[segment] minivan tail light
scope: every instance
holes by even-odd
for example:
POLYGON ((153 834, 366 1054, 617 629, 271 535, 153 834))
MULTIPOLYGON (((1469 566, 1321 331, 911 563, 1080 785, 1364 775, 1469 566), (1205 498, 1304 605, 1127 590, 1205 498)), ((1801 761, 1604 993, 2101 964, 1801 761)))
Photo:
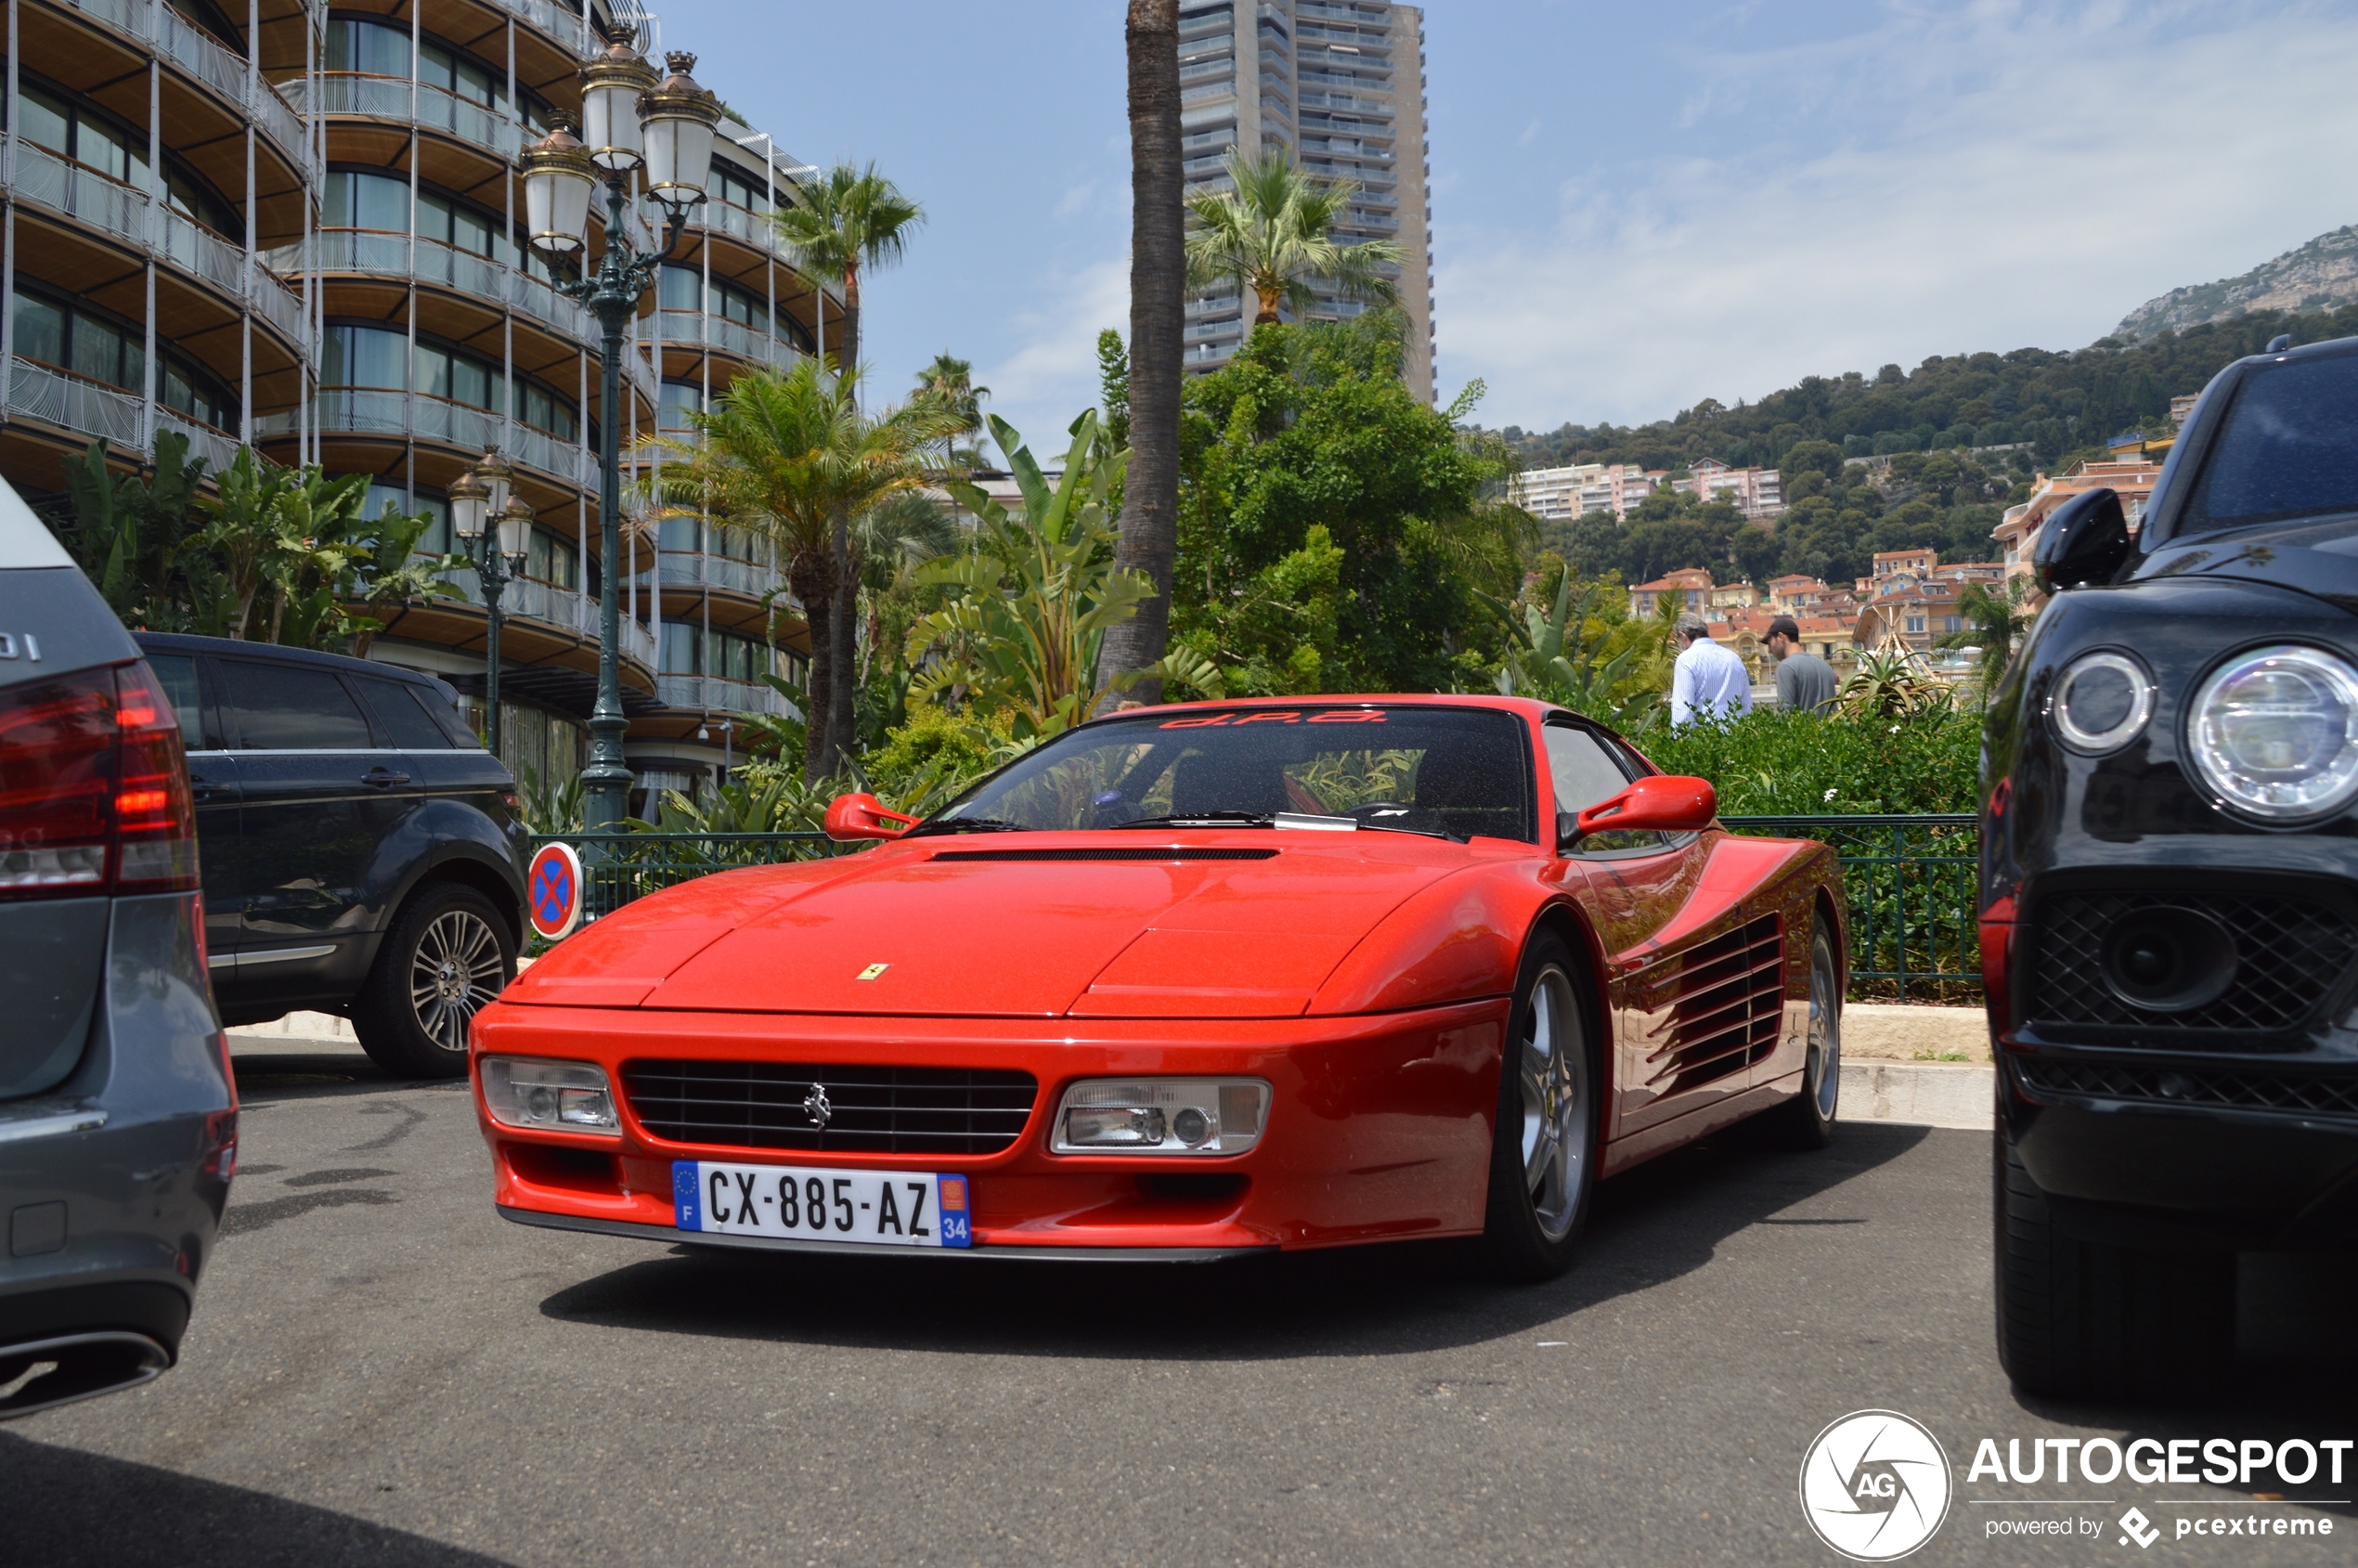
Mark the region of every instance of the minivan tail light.
POLYGON ((175 713, 143 662, 0 693, 0 901, 81 896, 115 890, 157 891, 197 887, 197 860, 193 811, 175 713))

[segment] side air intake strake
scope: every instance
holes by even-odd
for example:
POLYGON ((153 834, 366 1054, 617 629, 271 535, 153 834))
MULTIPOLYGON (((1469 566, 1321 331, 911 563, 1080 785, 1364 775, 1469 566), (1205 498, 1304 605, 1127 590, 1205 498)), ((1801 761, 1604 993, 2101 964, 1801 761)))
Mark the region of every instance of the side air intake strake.
POLYGON ((1645 1059, 1648 1084, 1667 1095, 1732 1073, 1768 1056, 1778 1041, 1782 1013, 1784 947, 1781 918, 1771 914, 1689 950, 1643 978, 1639 1005, 1655 1023, 1649 1038, 1653 1046, 1645 1059))

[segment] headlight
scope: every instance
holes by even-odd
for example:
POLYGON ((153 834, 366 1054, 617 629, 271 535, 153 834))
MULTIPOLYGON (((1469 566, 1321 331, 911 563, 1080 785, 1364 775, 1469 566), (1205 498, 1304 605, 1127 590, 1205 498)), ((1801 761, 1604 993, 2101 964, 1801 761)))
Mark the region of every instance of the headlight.
POLYGON ((2154 683, 2140 664, 2119 653, 2104 651, 2087 654, 2066 666, 2054 684, 2049 712, 2058 735, 2075 750, 2102 754, 2120 749, 2142 733, 2152 717, 2155 700, 2154 683))
POLYGON ((1058 1153, 1135 1153, 1167 1155, 1232 1155, 1252 1147, 1262 1132, 1270 1093, 1269 1084, 1258 1080, 1146 1079, 1135 1081, 1084 1081, 1066 1090, 1053 1130, 1052 1148, 1058 1153))
POLYGON ((2317 817, 2338 810, 2358 794, 2358 670, 2336 655, 2307 646, 2287 644, 2257 649, 2228 661, 2201 684, 2191 706, 2188 751, 2202 782, 2228 805, 2259 817, 2286 822, 2317 817))
POLYGON ((500 1123, 520 1128, 618 1136, 621 1130, 605 1072, 593 1064, 518 1057, 486 1056, 481 1060, 480 1072, 485 1101, 493 1118, 500 1123))

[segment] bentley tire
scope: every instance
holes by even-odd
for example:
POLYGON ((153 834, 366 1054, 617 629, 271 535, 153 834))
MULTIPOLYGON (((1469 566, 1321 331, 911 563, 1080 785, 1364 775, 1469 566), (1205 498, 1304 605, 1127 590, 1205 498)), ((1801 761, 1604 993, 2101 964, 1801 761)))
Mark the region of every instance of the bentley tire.
POLYGON ((467 1071, 469 1030, 473 1016, 500 992, 515 972, 514 941, 505 922, 483 894, 466 887, 438 883, 421 889, 402 907, 351 1010, 356 1034, 369 1056, 389 1073, 405 1078, 454 1078, 467 1071))
POLYGON ((2230 1252, 2146 1251, 2072 1238, 2058 1228, 2047 1196, 2034 1182, 2002 1128, 1993 1138, 1997 1333, 2001 1363, 2020 1392, 2065 1398, 2125 1399, 2183 1395, 2222 1368, 2234 1352, 2235 1261, 2230 1252))
POLYGON ((1769 1112, 1780 1142, 1800 1149, 1821 1149, 1831 1142, 1835 1127, 1840 1082, 1843 993, 1831 940, 1821 917, 1815 925, 1810 952, 1809 1013, 1801 1091, 1794 1100, 1769 1112))
POLYGON ((1564 942, 1550 934, 1535 940, 1522 964, 1501 1067, 1483 1247, 1490 1271, 1503 1279, 1530 1282, 1556 1277, 1570 1265, 1597 1177, 1600 1074, 1577 967, 1564 942))

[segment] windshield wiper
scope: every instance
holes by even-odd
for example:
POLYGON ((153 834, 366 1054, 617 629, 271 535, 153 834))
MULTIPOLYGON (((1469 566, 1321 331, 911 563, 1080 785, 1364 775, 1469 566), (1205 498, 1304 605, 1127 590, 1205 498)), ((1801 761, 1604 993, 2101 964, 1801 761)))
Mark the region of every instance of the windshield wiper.
POLYGON ((1275 825, 1276 814, 1237 810, 1214 810, 1202 812, 1181 813, 1129 820, 1113 825, 1121 829, 1176 827, 1263 827, 1275 825))
POLYGON ((1025 831, 1022 824, 1003 819, 985 817, 965 818, 935 818, 911 829, 901 837, 910 838, 921 836, 975 832, 1025 831))

